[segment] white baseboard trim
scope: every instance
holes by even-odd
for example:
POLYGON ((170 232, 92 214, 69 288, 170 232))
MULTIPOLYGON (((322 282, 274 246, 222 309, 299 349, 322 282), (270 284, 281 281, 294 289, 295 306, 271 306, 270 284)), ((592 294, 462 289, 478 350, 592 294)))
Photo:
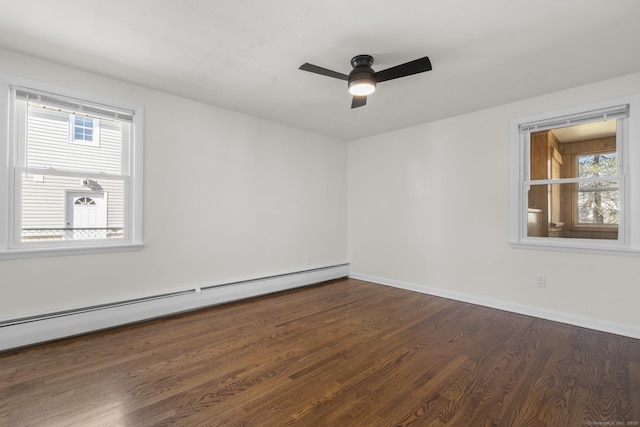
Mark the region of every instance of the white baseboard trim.
POLYGON ((412 291, 478 305, 563 323, 633 338, 640 339, 640 327, 633 325, 624 324, 562 312, 531 306, 513 303, 508 301, 485 298, 468 294, 429 287, 407 282, 364 274, 351 272, 349 276, 351 278, 375 283, 412 291))
POLYGON ((56 313, 50 313, 26 318, 3 320, 0 324, 0 351, 11 349, 137 322, 258 296, 348 276, 349 272, 349 264, 340 264, 264 277, 200 287, 167 294, 159 295, 56 313))

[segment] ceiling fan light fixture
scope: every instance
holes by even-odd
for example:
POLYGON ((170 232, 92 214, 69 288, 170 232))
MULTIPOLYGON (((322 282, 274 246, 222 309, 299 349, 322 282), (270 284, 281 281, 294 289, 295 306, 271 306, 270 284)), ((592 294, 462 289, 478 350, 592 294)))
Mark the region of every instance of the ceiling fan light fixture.
POLYGON ((357 55, 351 59, 352 70, 348 75, 307 63, 302 64, 298 69, 337 79, 347 81, 349 93, 353 95, 351 106, 352 109, 364 106, 367 102, 367 96, 372 94, 375 91, 377 83, 379 83, 432 70, 431 62, 427 56, 380 71, 376 72, 371 68, 375 59, 370 55, 357 55))
POLYGON ((349 81, 349 91, 352 95, 357 96, 367 96, 371 94, 375 91, 376 87, 376 82, 370 79, 360 79, 356 80, 349 81))

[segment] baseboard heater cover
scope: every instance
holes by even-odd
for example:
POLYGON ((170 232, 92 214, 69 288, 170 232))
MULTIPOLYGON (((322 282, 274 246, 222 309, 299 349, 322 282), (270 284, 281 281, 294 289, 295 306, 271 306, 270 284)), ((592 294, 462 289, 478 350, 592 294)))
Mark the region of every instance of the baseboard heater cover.
POLYGON ((349 264, 335 265, 251 279, 206 286, 175 292, 76 309, 0 321, 0 351, 11 349, 137 322, 249 298, 349 276, 349 264))

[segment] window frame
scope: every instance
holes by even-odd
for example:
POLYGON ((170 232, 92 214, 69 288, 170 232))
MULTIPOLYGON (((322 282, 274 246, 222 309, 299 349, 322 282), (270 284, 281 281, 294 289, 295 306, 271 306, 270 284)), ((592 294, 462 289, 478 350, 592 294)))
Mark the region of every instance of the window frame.
MULTIPOLYGON (((640 219, 636 218, 640 215, 640 195, 634 195, 631 189, 640 189, 640 94, 627 96, 538 114, 511 120, 510 127, 510 243, 513 248, 603 254, 640 255, 640 219), (528 197, 528 171, 530 135, 535 129, 521 132, 521 128, 533 128, 538 123, 556 128, 579 123, 582 117, 586 121, 597 121, 586 119, 592 114, 618 107, 628 105, 628 117, 618 120, 616 150, 619 170, 613 180, 619 180, 620 214, 617 240, 528 236, 527 229, 528 197)), ((551 184, 571 180, 561 179, 559 180, 546 180, 551 184)))
MULTIPOLYGON (((76 123, 76 118, 84 116, 77 114, 69 114, 69 141, 70 143, 94 147, 100 147, 100 120, 96 118, 93 118, 92 127, 92 136, 91 140, 83 139, 76 139, 76 127, 79 127, 76 123)), ((79 126, 84 129, 90 129, 86 126, 79 126)))
POLYGON ((0 217, 0 260, 67 255, 76 255, 139 250, 144 247, 143 234, 143 139, 144 108, 142 105, 119 100, 104 96, 5 74, 0 74, 0 118, 5 124, 6 131, 0 133, 0 217), (21 201, 13 169, 19 167, 17 156, 21 127, 17 122, 18 117, 14 95, 14 87, 52 94, 65 99, 73 99, 83 103, 106 106, 133 112, 133 118, 129 135, 130 143, 128 147, 124 205, 124 217, 125 237, 121 239, 96 239, 72 241, 38 242, 20 242, 19 220, 16 219, 21 201))

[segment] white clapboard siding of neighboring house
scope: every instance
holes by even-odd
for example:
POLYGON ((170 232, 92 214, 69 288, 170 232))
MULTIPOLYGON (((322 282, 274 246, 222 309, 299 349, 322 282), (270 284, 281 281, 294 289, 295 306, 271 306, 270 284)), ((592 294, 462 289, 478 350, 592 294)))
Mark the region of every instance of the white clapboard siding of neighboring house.
POLYGON ((55 168, 57 174, 36 173, 24 174, 22 184, 22 200, 21 213, 23 229, 44 228, 68 228, 73 227, 69 220, 70 197, 86 197, 81 200, 97 200, 106 219, 100 226, 112 228, 122 228, 124 219, 124 186, 122 180, 106 179, 94 174, 100 173, 120 175, 123 167, 122 160, 123 131, 121 123, 105 120, 98 120, 98 126, 94 132, 95 137, 93 142, 73 141, 71 121, 73 116, 66 112, 30 107, 27 126, 27 168, 55 168), (70 176, 61 175, 60 171, 72 171, 76 175, 70 176), (87 173, 88 177, 77 177, 78 172, 87 173))

